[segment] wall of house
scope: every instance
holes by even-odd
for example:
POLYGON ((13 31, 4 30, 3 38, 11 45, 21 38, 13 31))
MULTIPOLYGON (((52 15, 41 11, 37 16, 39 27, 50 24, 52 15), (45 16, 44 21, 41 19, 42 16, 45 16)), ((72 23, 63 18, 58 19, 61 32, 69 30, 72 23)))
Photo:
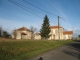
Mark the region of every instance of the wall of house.
POLYGON ((31 36, 32 32, 28 31, 27 32, 27 39, 31 39, 31 36))
POLYGON ((68 37, 70 39, 72 39, 72 34, 69 34, 68 37))
POLYGON ((49 40, 53 40, 51 39, 55 40, 56 38, 56 29, 51 29, 51 31, 49 35, 50 35, 50 36, 49 40))
POLYGON ((27 35, 21 35, 21 39, 27 39, 27 35))
POLYGON ((16 31, 16 39, 21 39, 21 35, 20 31, 16 31))
POLYGON ((22 39, 31 39, 31 32, 29 31, 20 31, 26 33, 26 35, 22 35, 22 39))
POLYGON ((72 39, 72 34, 65 34, 64 37, 65 40, 70 39, 72 39))
POLYGON ((26 33, 26 34, 21 34, 21 39, 27 39, 27 32, 28 31, 20 31, 20 33, 24 33, 22 32, 26 33))
MULTIPOLYGON (((51 35, 49 39, 50 40, 58 40, 58 28, 54 28, 56 29, 51 29, 50 35, 51 35)), ((61 28, 59 29, 60 35, 60 39, 63 39, 63 28, 61 28)))
POLYGON ((37 40, 41 39, 41 36, 39 34, 35 34, 34 39, 39 39, 37 40))
POLYGON ((16 37, 13 33, 12 35, 12 38, 19 39, 31 39, 31 32, 29 31, 18 31, 18 30, 14 32, 16 35, 16 37), (23 32, 27 34, 26 35, 22 35, 21 33, 23 32))

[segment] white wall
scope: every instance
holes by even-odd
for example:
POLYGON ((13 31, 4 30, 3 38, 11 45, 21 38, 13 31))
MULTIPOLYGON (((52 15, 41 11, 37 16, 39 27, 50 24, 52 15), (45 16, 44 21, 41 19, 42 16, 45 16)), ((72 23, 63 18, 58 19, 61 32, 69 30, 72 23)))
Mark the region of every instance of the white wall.
MULTIPOLYGON (((51 35, 49 39, 53 39, 58 40, 58 28, 54 28, 56 29, 51 29, 50 35, 51 35)), ((63 39, 63 28, 60 28, 59 32, 60 34, 60 39, 63 39)))
POLYGON ((41 36, 39 34, 35 34, 34 39, 41 39, 41 36))
POLYGON ((16 31, 16 39, 21 39, 21 35, 20 31, 16 31))
POLYGON ((64 37, 65 40, 70 39, 72 39, 72 34, 65 34, 64 37))
MULTIPOLYGON (((19 31, 17 30, 15 31, 16 35, 16 39, 22 39, 20 38, 25 39, 31 39, 31 32, 29 31, 19 31), (21 35, 22 32, 26 33, 26 35, 21 35)), ((14 38, 14 35, 12 33, 12 38, 14 38)))

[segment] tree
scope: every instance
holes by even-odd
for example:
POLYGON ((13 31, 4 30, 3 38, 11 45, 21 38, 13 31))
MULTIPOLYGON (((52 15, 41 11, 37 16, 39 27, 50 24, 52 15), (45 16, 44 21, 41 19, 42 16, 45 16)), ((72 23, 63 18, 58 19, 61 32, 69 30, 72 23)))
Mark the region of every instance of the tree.
POLYGON ((10 34, 6 31, 3 31, 2 37, 7 38, 9 38, 10 34))
POLYGON ((80 35, 77 36, 80 38, 80 35))
POLYGON ((49 33, 50 33, 51 30, 50 29, 49 19, 48 19, 47 15, 45 15, 42 26, 40 30, 41 36, 42 39, 46 39, 50 37, 49 33))
POLYGON ((12 36, 15 40, 17 35, 16 32, 15 28, 12 32, 12 36))
POLYGON ((38 28, 36 28, 32 26, 30 28, 31 33, 32 31, 31 35, 31 39, 34 39, 34 34, 37 29, 38 28))
POLYGON ((2 37, 2 27, 0 27, 0 37, 2 37))
POLYGON ((9 35, 8 31, 2 29, 1 25, 0 27, 0 37, 5 38, 9 38, 10 37, 10 33, 9 35))

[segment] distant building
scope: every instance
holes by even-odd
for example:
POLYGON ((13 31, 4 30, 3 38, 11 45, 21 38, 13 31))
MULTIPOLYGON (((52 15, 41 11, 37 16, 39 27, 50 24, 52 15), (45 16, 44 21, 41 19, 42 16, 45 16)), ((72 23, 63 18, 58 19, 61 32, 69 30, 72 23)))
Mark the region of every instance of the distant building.
MULTIPOLYGON (((50 34, 50 38, 47 39, 50 40, 58 40, 59 38, 59 34, 60 36, 60 40, 63 40, 72 39, 73 33, 73 31, 65 31, 64 33, 64 28, 63 27, 59 27, 59 32, 58 30, 58 26, 50 26, 51 31, 50 34)), ((35 39, 41 39, 40 33, 38 34, 37 32, 35 35, 35 39)))
POLYGON ((63 28, 61 27, 59 27, 59 33, 58 30, 58 26, 50 26, 51 31, 50 34, 51 35, 49 39, 49 40, 53 39, 54 40, 58 40, 59 39, 58 32, 60 36, 60 39, 63 39, 63 28))
MULTIPOLYGON (((64 31, 64 28, 63 27, 59 27, 59 32, 58 30, 58 26, 50 26, 51 31, 50 34, 50 38, 47 39, 50 40, 59 40, 59 34, 60 36, 60 40, 65 40, 72 39, 73 35, 73 31, 64 31)), ((17 39, 31 39, 32 34, 31 36, 32 32, 30 30, 25 27, 23 27, 18 29, 17 29, 13 31, 12 36, 12 38, 17 39)), ((41 38, 40 33, 35 33, 34 35, 34 39, 40 40, 41 38)))
POLYGON ((28 29, 26 27, 22 27, 22 28, 17 29, 13 31, 12 36, 12 38, 17 39, 31 39, 31 36, 32 32, 28 29))
POLYGON ((65 40, 69 39, 73 39, 72 38, 73 31, 67 31, 63 32, 63 35, 65 40))

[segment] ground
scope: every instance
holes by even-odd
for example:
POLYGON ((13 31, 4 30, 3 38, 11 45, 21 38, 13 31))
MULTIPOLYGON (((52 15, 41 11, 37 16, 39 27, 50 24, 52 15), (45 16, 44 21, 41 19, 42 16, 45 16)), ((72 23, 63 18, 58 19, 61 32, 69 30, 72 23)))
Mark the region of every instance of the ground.
POLYGON ((80 41, 76 41, 72 43, 58 48, 56 49, 45 53, 37 56, 30 59, 28 60, 80 60, 80 41))
POLYGON ((61 41, 47 40, 16 40, 12 39, 14 40, 10 40, 6 39, 8 40, 2 40, 1 38, 0 43, 0 60, 26 60, 35 56, 37 56, 43 53, 50 51, 54 49, 62 46, 66 44, 68 44, 74 41, 71 40, 68 40, 64 41, 66 40, 61 41))

